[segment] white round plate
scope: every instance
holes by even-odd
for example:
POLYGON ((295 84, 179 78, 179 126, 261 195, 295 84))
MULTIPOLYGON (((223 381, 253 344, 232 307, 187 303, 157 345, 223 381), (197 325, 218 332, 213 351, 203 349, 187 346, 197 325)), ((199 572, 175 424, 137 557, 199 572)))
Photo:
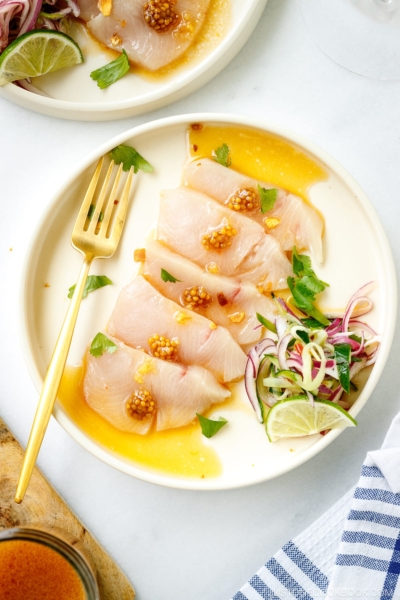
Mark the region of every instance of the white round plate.
MULTIPOLYGON (((94 262, 92 273, 107 274, 115 283, 90 296, 82 303, 68 364, 78 364, 89 341, 107 323, 120 289, 134 271, 133 250, 144 245, 145 238, 157 219, 159 190, 179 186, 187 150, 187 129, 190 122, 232 126, 243 126, 275 134, 294 144, 324 165, 328 173, 328 179, 313 186, 309 193, 311 202, 324 214, 326 226, 324 241, 324 265, 318 268, 318 276, 331 284, 322 297, 322 306, 345 306, 353 292, 369 281, 376 280, 377 288, 371 293, 375 307, 365 320, 383 336, 377 361, 350 412, 355 417, 371 394, 381 374, 389 352, 395 327, 397 299, 395 270, 387 241, 374 209, 360 187, 340 165, 322 150, 301 137, 288 131, 265 125, 248 118, 210 114, 197 114, 173 117, 152 122, 130 130, 104 144, 88 157, 54 197, 36 229, 22 275, 22 341, 28 368, 38 390, 42 387, 43 377, 68 305, 67 290, 76 279, 82 260, 81 255, 71 248, 70 235, 84 194, 98 158, 123 142, 134 146, 156 169, 151 175, 138 172, 131 205, 119 249, 111 259, 94 262), (44 282, 49 282, 51 287, 44 288, 44 282)), ((214 479, 193 479, 155 473, 117 456, 101 447, 74 424, 58 403, 53 415, 78 443, 109 465, 143 480, 172 487, 192 489, 227 489, 253 484, 275 477, 299 465, 319 452, 340 434, 340 430, 331 431, 324 437, 317 435, 270 444, 265 433, 248 404, 242 384, 238 384, 237 392, 243 398, 244 410, 215 409, 215 414, 222 414, 230 423, 216 437, 204 441, 214 448, 223 464, 222 474, 214 479)))
POLYGON ((112 60, 108 51, 102 49, 83 32, 83 26, 74 28, 71 34, 81 46, 85 61, 83 65, 58 71, 32 80, 41 93, 30 92, 11 83, 0 88, 0 94, 9 100, 34 111, 54 117, 77 120, 96 121, 118 119, 153 111, 185 97, 204 85, 222 70, 232 59, 242 47, 249 37, 257 24, 268 0, 231 0, 231 24, 227 33, 220 43, 211 51, 173 70, 170 75, 160 78, 143 76, 132 71, 108 88, 101 91, 90 77, 91 72, 112 60))

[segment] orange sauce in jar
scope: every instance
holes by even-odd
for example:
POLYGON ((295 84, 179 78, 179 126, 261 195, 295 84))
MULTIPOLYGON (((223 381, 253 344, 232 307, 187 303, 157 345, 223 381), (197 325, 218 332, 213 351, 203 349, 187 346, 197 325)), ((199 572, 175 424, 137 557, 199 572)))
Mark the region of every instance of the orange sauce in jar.
POLYGON ((0 600, 86 600, 87 597, 80 577, 70 563, 60 554, 41 543, 22 540, 8 540, 0 542, 0 600))

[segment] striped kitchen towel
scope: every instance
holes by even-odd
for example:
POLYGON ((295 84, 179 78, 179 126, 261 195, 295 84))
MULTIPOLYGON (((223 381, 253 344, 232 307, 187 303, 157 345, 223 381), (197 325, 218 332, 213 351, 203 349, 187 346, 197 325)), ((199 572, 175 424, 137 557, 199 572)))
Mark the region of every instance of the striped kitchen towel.
POLYGON ((317 521, 296 538, 289 542, 270 559, 234 596, 232 600, 311 600, 325 598, 372 598, 378 600, 400 600, 400 412, 393 421, 381 450, 368 453, 357 486, 351 490, 317 521))

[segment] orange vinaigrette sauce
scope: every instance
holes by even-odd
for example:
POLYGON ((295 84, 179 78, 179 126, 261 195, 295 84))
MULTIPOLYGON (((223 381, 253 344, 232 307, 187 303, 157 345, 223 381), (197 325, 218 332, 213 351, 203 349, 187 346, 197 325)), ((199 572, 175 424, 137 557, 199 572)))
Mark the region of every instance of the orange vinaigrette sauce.
POLYGON ((213 151, 224 144, 228 145, 232 162, 232 168, 241 172, 250 177, 275 185, 301 197, 308 201, 308 190, 313 184, 327 179, 328 175, 323 166, 294 145, 277 136, 242 127, 204 126, 195 124, 189 131, 189 150, 192 157, 197 158, 211 158, 213 151))
POLYGON ((77 573, 67 560, 57 552, 40 543, 21 540, 9 540, 0 542, 0 598, 14 600, 69 600, 85 600, 86 596, 82 583, 77 573))
POLYGON ((143 467, 167 474, 185 477, 199 478, 214 477, 219 476, 222 470, 220 461, 214 450, 204 444, 200 427, 197 422, 184 427, 160 432, 152 431, 146 435, 142 435, 120 431, 110 424, 89 407, 83 396, 81 385, 84 366, 74 367, 67 365, 62 380, 58 396, 58 400, 73 422, 93 440, 114 453, 143 467))
MULTIPOLYGON (((59 393, 59 401, 73 422, 93 440, 101 446, 141 467, 170 475, 195 478, 210 478, 219 476, 222 471, 220 459, 210 446, 205 444, 199 424, 195 422, 187 426, 160 432, 152 431, 145 436, 120 431, 107 422, 88 406, 84 399, 81 386, 84 367, 67 366, 64 374, 59 393)), ((212 151, 225 143, 229 146, 233 167, 251 177, 278 185, 307 199, 307 189, 313 184, 327 178, 327 174, 322 167, 299 149, 282 139, 275 136, 244 128, 202 126, 196 129, 190 128, 188 136, 191 157, 212 157, 212 151)), ((231 385, 232 398, 217 406, 223 415, 223 408, 244 410, 242 400, 235 392, 237 386, 231 385)))

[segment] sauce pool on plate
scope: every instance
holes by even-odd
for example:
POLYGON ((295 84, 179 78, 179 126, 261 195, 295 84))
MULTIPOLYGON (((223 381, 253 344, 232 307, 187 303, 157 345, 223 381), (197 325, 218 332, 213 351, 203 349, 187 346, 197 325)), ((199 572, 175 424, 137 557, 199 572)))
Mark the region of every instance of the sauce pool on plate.
POLYGON ((153 431, 146 435, 141 435, 120 431, 107 422, 88 406, 83 396, 80 384, 83 372, 83 367, 74 367, 67 365, 63 377, 58 397, 63 407, 74 423, 98 443, 109 450, 141 466, 165 473, 186 477, 201 478, 218 476, 221 472, 221 466, 219 458, 213 449, 203 443, 202 434, 198 423, 179 428, 159 432, 153 431))
POLYGON ((9 540, 0 542, 0 600, 85 600, 87 596, 79 576, 66 559, 57 552, 40 543, 22 540, 9 540))
POLYGON ((193 158, 211 158, 215 150, 224 144, 229 147, 232 164, 232 168, 250 177, 270 183, 308 200, 308 189, 314 184, 327 179, 327 173, 321 164, 317 162, 296 146, 277 136, 244 128, 229 127, 195 124, 189 130, 190 153, 193 158))

